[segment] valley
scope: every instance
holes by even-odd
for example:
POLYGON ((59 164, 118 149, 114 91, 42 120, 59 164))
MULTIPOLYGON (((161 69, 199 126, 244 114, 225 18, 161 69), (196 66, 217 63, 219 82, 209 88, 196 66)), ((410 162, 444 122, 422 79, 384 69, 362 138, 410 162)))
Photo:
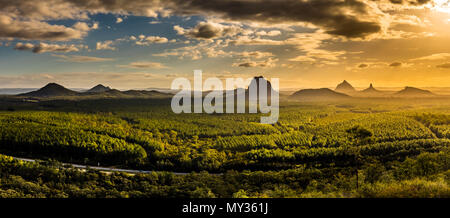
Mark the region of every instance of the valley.
POLYGON ((398 93, 406 93, 409 97, 358 97, 329 89, 303 90, 291 95, 281 95, 279 122, 271 125, 259 123, 260 114, 174 114, 170 108, 170 94, 155 92, 134 92, 120 91, 113 97, 106 97, 112 89, 107 89, 94 94, 79 92, 69 92, 57 85, 51 84, 35 92, 2 98, 0 117, 0 196, 7 197, 369 197, 450 197, 449 183, 450 103, 446 97, 406 88, 398 93), (66 163, 143 171, 150 173, 108 172, 93 168, 81 171, 75 167, 62 167, 66 163), (10 156, 44 160, 33 162, 14 159, 10 156), (49 91, 49 87, 54 90, 64 90, 65 95, 49 91), (421 95, 413 98, 411 93, 421 95), (37 101, 23 101, 31 98, 37 101))

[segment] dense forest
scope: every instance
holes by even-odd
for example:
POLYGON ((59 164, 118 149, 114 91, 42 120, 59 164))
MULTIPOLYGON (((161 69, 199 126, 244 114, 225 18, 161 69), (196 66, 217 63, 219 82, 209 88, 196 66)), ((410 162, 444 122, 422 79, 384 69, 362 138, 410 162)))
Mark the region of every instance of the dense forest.
POLYGON ((56 100, 28 103, 3 104, 0 113, 0 176, 0 197, 7 197, 450 197, 449 181, 450 177, 450 111, 433 100, 410 102, 380 100, 372 102, 306 103, 282 102, 279 122, 273 125, 259 124, 260 114, 173 114, 170 109, 170 102, 162 99, 99 99, 95 100, 56 100), (149 174, 140 173, 134 174, 102 172, 91 169, 83 170, 73 168, 63 163, 70 163, 154 171, 149 174), (40 162, 30 163, 13 159, 9 156, 47 160, 40 162), (187 172, 186 176, 171 172, 187 172))

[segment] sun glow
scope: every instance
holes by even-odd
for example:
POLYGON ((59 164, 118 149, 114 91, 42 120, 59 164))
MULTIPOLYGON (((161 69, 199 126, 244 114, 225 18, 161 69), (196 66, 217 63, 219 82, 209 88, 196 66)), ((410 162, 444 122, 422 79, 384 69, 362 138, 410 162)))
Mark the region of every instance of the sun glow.
POLYGON ((450 1, 448 0, 434 0, 433 9, 440 12, 449 13, 450 15, 450 1))

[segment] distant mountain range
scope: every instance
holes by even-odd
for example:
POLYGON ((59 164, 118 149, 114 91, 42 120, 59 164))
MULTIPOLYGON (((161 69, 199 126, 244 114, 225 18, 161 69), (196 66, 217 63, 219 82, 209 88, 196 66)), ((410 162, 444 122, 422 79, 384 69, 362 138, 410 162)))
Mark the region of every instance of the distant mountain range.
MULTIPOLYGON (((352 97, 361 98, 370 98, 374 97, 379 98, 422 98, 437 97, 439 96, 428 90, 411 87, 407 87, 397 92, 377 90, 371 83, 368 88, 361 90, 356 90, 348 81, 344 80, 343 82, 337 85, 335 91, 328 88, 312 89, 304 89, 296 92, 289 96, 289 99, 311 101, 319 101, 340 100, 351 99, 352 97)), ((162 91, 150 90, 134 90, 122 91, 105 86, 101 84, 97 85, 90 89, 85 91, 77 91, 69 89, 55 83, 50 83, 45 86, 37 90, 15 95, 19 97, 45 98, 54 97, 75 97, 79 96, 83 97, 114 98, 147 97, 171 97, 174 93, 168 93, 168 90, 162 91)), ((261 77, 254 77, 250 84, 259 85, 260 78, 261 79, 265 80, 265 78, 260 76, 261 77)), ((267 93, 270 99, 270 93, 274 91, 270 82, 268 81, 267 93)), ((226 95, 234 95, 237 93, 236 89, 223 92, 226 95)), ((244 89, 245 95, 249 98, 249 89, 244 89)), ((14 89, 15 91, 20 90, 33 90, 31 89, 14 89)), ((258 93, 260 91, 258 86, 258 93)), ((206 94, 210 92, 203 92, 206 94)))
POLYGON ((412 87, 406 87, 398 92, 381 91, 375 88, 372 83, 368 88, 359 91, 354 88, 350 83, 345 80, 342 83, 338 84, 334 91, 330 89, 326 88, 316 89, 304 89, 296 92, 289 97, 292 99, 298 100, 315 101, 321 101, 338 100, 349 99, 353 97, 366 98, 422 98, 439 97, 430 91, 412 87))
POLYGON ((53 97, 74 97, 78 96, 93 97, 118 97, 122 98, 133 97, 169 97, 173 95, 156 91, 134 90, 124 91, 120 91, 116 89, 111 89, 111 88, 100 84, 86 91, 82 92, 71 90, 64 87, 58 84, 54 83, 50 83, 38 90, 16 95, 22 97, 44 98, 53 97))

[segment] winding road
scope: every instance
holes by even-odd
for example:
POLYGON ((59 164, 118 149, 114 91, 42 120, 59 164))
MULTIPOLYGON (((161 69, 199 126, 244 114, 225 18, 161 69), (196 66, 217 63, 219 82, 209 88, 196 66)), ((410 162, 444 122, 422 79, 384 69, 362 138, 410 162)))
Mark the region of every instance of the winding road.
MULTIPOLYGON (((149 174, 153 172, 163 172, 161 171, 153 171, 137 170, 125 169, 106 167, 102 167, 85 165, 66 163, 61 163, 64 165, 72 166, 72 167, 80 169, 86 169, 88 168, 97 170, 105 172, 122 172, 126 173, 135 174, 140 173, 149 174)), ((17 157, 12 157, 13 159, 18 160, 29 162, 33 162, 40 161, 37 159, 21 158, 17 157)), ((173 173, 175 175, 187 175, 190 173, 171 172, 169 173, 173 173)))

